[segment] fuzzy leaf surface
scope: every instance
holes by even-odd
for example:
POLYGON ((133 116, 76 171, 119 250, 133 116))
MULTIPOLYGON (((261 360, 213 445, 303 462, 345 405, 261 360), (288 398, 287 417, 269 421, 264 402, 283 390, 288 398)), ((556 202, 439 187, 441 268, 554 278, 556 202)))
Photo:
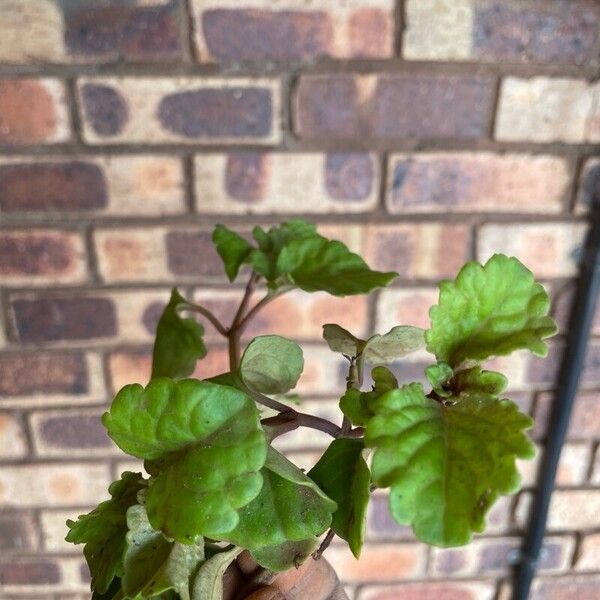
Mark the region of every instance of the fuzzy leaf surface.
POLYGON ((268 457, 262 472, 264 483, 259 495, 251 502, 240 510, 240 519, 236 528, 222 537, 226 541, 248 549, 261 566, 275 570, 285 570, 276 553, 291 548, 297 553, 285 569, 297 562, 301 562, 309 555, 299 556, 298 549, 311 547, 317 536, 324 532, 331 524, 332 515, 338 506, 318 486, 297 467, 273 449, 269 448, 268 457), (289 544, 292 542, 301 542, 301 544, 289 544))
POLYGON ((233 529, 238 521, 238 510, 256 497, 262 486, 261 470, 266 458, 266 439, 259 420, 259 413, 254 403, 243 393, 231 387, 190 379, 177 382, 166 378, 158 378, 144 388, 137 384, 126 386, 117 394, 109 411, 102 418, 110 436, 120 448, 129 454, 146 460, 146 469, 154 477, 147 496, 146 505, 150 522, 154 528, 182 543, 191 543, 199 534, 217 539, 220 533, 233 529))
POLYGON ((204 542, 201 537, 194 544, 183 544, 167 540, 160 531, 154 530, 148 520, 144 506, 138 504, 131 507, 127 513, 127 522, 129 531, 127 535, 127 548, 124 561, 124 575, 122 581, 123 592, 132 599, 138 596, 145 598, 154 597, 170 590, 176 591, 182 600, 190 600, 189 592, 191 575, 204 559, 204 542))
POLYGON ((240 268, 252 251, 253 247, 250 243, 237 233, 222 225, 216 225, 212 235, 212 239, 221 258, 224 264, 225 272, 232 283, 236 278, 240 268))
POLYGON ((283 248, 277 259, 276 267, 278 276, 287 275, 293 284, 308 292, 324 291, 337 296, 342 296, 367 293, 376 288, 387 286, 398 274, 394 272, 380 272, 372 270, 360 256, 352 252, 341 242, 328 240, 320 236, 292 241, 283 248))
POLYGON ((509 354, 518 349, 527 349, 540 356, 547 355, 547 347, 543 339, 556 334, 556 325, 548 315, 549 297, 543 287, 535 281, 532 273, 515 258, 496 254, 483 266, 475 262, 469 262, 460 271, 455 281, 445 281, 440 284, 439 303, 430 309, 431 329, 426 333, 427 347, 439 360, 455 367, 467 359, 482 360, 492 356, 509 354))
POLYGON ((363 351, 363 359, 367 362, 374 365, 390 364, 395 360, 425 347, 425 331, 420 328, 409 326, 396 326, 388 332, 384 334, 377 334, 373 336, 367 341, 363 351))
POLYGON ((194 580, 191 598, 191 600, 223 600, 223 577, 226 570, 229 566, 244 549, 235 547, 233 549, 217 553, 202 564, 194 580))
POLYGON ((245 384, 253 390, 266 394, 278 394, 285 393, 295 387, 304 367, 304 362, 302 350, 295 342, 276 335, 266 335, 254 338, 246 348, 240 362, 240 375, 245 384))
POLYGON ((126 514, 129 507, 137 503, 137 493, 143 488, 145 484, 141 473, 123 472, 120 480, 113 482, 109 488, 111 499, 100 503, 94 510, 87 514, 79 516, 77 521, 67 520, 69 531, 66 537, 66 541, 76 544, 84 543, 84 554, 90 570, 92 578, 91 585, 93 590, 99 594, 105 594, 115 577, 120 577, 123 572, 123 556, 126 546, 127 523, 126 514))
POLYGON ((355 357, 363 350, 366 341, 358 338, 342 327, 336 324, 325 324, 323 327, 323 337, 332 351, 337 352, 350 357, 355 357))
POLYGON ((207 352, 203 340, 204 329, 201 324, 191 318, 181 318, 177 312, 178 307, 186 304, 185 299, 173 288, 170 300, 163 312, 158 323, 153 351, 152 378, 163 377, 170 377, 177 379, 190 375, 194 370, 197 361, 205 356, 207 352))
POLYGON ((347 541, 351 550, 355 557, 359 558, 364 539, 367 511, 370 494, 370 472, 362 453, 365 444, 359 439, 346 439, 342 438, 334 440, 314 467, 308 474, 330 498, 337 503, 337 509, 333 516, 331 528, 338 536, 347 541))
POLYGON ((512 402, 481 393, 460 395, 452 406, 447 407, 426 397, 420 384, 412 384, 385 394, 376 401, 377 416, 370 420, 366 429, 365 444, 375 449, 372 466, 372 479, 378 487, 391 487, 389 504, 392 516, 400 524, 411 525, 416 536, 424 542, 443 547, 467 544, 474 532, 483 531, 487 511, 499 495, 512 493, 519 487, 520 479, 515 466, 515 458, 532 458, 535 449, 523 431, 532 426, 532 420, 520 412, 512 402))

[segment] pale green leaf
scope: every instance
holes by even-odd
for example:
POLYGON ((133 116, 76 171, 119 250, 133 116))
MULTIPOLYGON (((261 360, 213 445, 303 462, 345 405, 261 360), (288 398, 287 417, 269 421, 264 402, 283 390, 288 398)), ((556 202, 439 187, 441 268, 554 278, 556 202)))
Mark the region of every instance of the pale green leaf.
POLYGON ((366 524, 366 513, 370 495, 370 473, 366 462, 362 455, 364 444, 361 439, 347 439, 341 438, 333 441, 318 462, 308 474, 330 498, 337 503, 337 509, 333 516, 331 528, 341 538, 347 540, 352 553, 358 559, 363 544, 366 524))
POLYGON ((99 594, 105 594, 115 577, 123 575, 123 555, 125 551, 127 527, 126 514, 128 508, 137 502, 137 494, 146 484, 143 479, 141 473, 123 472, 120 480, 113 482, 109 488, 111 499, 101 503, 90 513, 79 516, 77 521, 67 520, 69 531, 65 540, 75 544, 85 543, 84 554, 92 576, 91 585, 93 590, 99 594))
POLYGON ((146 468, 153 478, 147 497, 146 506, 151 524, 154 528, 183 543, 191 543, 199 535, 218 539, 219 534, 235 527, 238 521, 238 510, 256 497, 262 486, 261 470, 266 458, 266 439, 259 420, 259 413, 254 403, 242 392, 233 388, 204 381, 190 380, 175 381, 165 378, 154 379, 146 388, 136 384, 126 386, 118 393, 109 411, 102 418, 110 436, 120 448, 129 454, 146 460, 146 468))
POLYGON ((372 369, 371 376, 373 380, 372 390, 367 392, 363 392, 355 388, 351 388, 347 390, 340 400, 340 408, 345 415, 350 419, 353 425, 362 426, 366 424, 371 417, 375 414, 372 406, 375 399, 379 398, 383 394, 398 387, 397 380, 391 371, 384 367, 379 366, 372 369))
POLYGON ((396 326, 386 333, 381 335, 377 334, 373 336, 367 341, 363 351, 363 359, 367 362, 376 365, 392 363, 396 359, 421 349, 425 347, 424 329, 410 326, 396 326))
POLYGON ((204 541, 200 538, 191 544, 183 544, 167 540, 160 531, 155 531, 150 524, 144 506, 138 504, 130 507, 127 513, 127 522, 129 531, 127 535, 127 548, 124 561, 125 568, 122 583, 124 593, 133 598, 140 596, 144 598, 154 597, 169 590, 175 590, 182 600, 190 600, 189 589, 192 574, 204 559, 204 541))
POLYGON ((519 349, 527 349, 540 356, 546 356, 547 347, 543 339, 556 333, 556 325, 548 315, 549 299, 543 287, 535 281, 532 273, 516 259, 496 254, 483 266, 475 262, 469 262, 460 271, 455 281, 445 281, 440 284, 439 304, 430 309, 431 329, 426 332, 427 347, 438 359, 454 367, 469 359, 482 360, 495 355, 505 355, 519 349))
POLYGON ((216 225, 212 237, 213 241, 220 256, 224 264, 225 270, 229 280, 233 282, 237 277, 240 267, 246 260, 252 251, 253 247, 248 241, 235 232, 222 225, 216 225))
POLYGON ((244 549, 238 547, 234 547, 229 550, 218 552, 201 565, 199 570, 194 580, 192 591, 191 600, 223 600, 223 577, 226 570, 235 559, 244 549))
POLYGON ((240 375, 245 384, 250 388, 264 394, 276 394, 285 393, 295 387, 303 369, 304 363, 302 350, 295 342, 276 335, 267 335, 254 338, 247 347, 241 359, 240 366, 240 375))
POLYGON ((152 378, 161 377, 171 377, 176 379, 188 376, 193 372, 197 361, 205 356, 207 352, 203 340, 204 329, 198 322, 191 318, 181 318, 177 311, 178 307, 186 305, 186 300, 173 288, 170 300, 163 312, 157 326, 156 337, 153 352, 152 378))
POLYGON ((377 414, 366 426, 365 445, 376 448, 372 465, 372 479, 378 487, 390 487, 390 510, 396 521, 405 525, 411 525, 416 536, 423 541, 437 546, 453 546, 467 544, 473 533, 483 531, 487 511, 499 495, 512 493, 518 489, 520 480, 515 464, 515 458, 532 458, 535 449, 523 431, 532 425, 531 419, 520 412, 512 402, 480 393, 464 394, 454 399, 453 406, 445 406, 426 397, 420 384, 412 384, 385 394, 375 401, 377 414))
POLYGON ((256 562, 265 568, 275 572, 282 572, 294 568, 298 568, 316 549, 319 544, 319 537, 313 536, 307 539, 298 541, 288 541, 277 545, 260 547, 262 548, 252 550, 252 555, 256 562))
MULTIPOLYGON (((267 568, 282 570, 274 566, 276 547, 285 548, 289 557, 291 547, 296 549, 311 547, 315 537, 323 533, 331 524, 332 514, 338 506, 318 486, 297 467, 273 449, 269 448, 267 461, 262 471, 264 482, 261 492, 254 500, 240 510, 240 519, 237 527, 220 538, 249 550, 257 562, 267 568), (289 542, 303 542, 299 545, 289 545, 289 542)), ((298 555, 293 556, 296 563, 307 557, 298 555)), ((294 566, 294 560, 285 567, 294 566)))
POLYGON ((278 276, 287 275, 295 286, 309 292, 324 291, 337 296, 367 293, 376 288, 386 286, 398 273, 373 271, 359 255, 353 253, 340 241, 330 241, 320 236, 316 236, 305 239, 294 240, 285 245, 277 257, 276 271, 278 276))
POLYGON ((361 352, 366 342, 356 337, 347 330, 336 324, 325 324, 323 327, 323 337, 332 351, 337 352, 349 357, 355 357, 361 352))

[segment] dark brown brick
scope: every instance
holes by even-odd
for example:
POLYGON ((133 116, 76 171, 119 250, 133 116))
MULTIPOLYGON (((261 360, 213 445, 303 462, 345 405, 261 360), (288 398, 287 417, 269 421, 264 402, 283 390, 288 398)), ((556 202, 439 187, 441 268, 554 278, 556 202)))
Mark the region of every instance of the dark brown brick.
MULTIPOLYGON (((533 384, 551 385, 555 382, 559 372, 564 346, 559 344, 551 346, 547 358, 542 358, 531 356, 528 368, 528 380, 533 384)), ((584 363, 580 382, 583 384, 595 384, 600 382, 600 344, 592 342, 588 347, 584 363)))
POLYGON ((295 125, 300 136, 311 139, 328 137, 382 139, 407 138, 471 138, 485 135, 491 108, 493 81, 485 77, 414 74, 400 74, 365 76, 340 74, 336 75, 309 75, 301 78, 295 97, 295 125), (366 77, 376 77, 374 84, 366 77), (365 93, 358 92, 367 88, 365 93))
POLYGON ((87 392, 89 387, 88 373, 84 358, 82 354, 50 353, 20 353, 18 354, 6 354, 0 355, 0 398, 14 396, 25 396, 42 393, 55 394, 80 395, 87 392))
POLYGON ((60 583, 61 579, 60 567, 53 559, 35 558, 15 558, 13 559, 2 559, 0 563, 0 584, 9 585, 47 585, 60 583))
POLYGON ((326 155, 325 168, 325 184, 328 193, 332 198, 345 201, 362 200, 368 197, 371 191, 375 174, 372 157, 365 153, 330 153, 326 155))
POLYGON ((263 198, 268 178, 268 159, 265 154, 257 152, 235 152, 228 154, 227 158, 225 176, 225 187, 229 196, 234 199, 249 202, 255 202, 263 198))
POLYGON ((12 305, 19 338, 24 342, 39 342, 69 340, 85 340, 115 336, 117 332, 117 323, 115 309, 111 299, 100 297, 68 298, 47 298, 42 297, 33 299, 14 299, 12 305))
POLYGON ((600 5, 594 0, 534 0, 529 2, 489 0, 481 0, 475 4, 473 20, 473 56, 487 60, 500 61, 505 60, 547 63, 568 63, 583 64, 594 58, 597 51, 598 34, 600 25, 600 5))
POLYGON ((31 515, 23 513, 11 512, 0 513, 0 551, 31 551, 37 548, 35 526, 31 515))
POLYGON ((40 275, 58 275, 72 270, 77 259, 71 238, 67 236, 60 236, 55 233, 45 234, 43 232, 29 233, 7 231, 0 233, 0 276, 23 275, 35 276, 40 275))
POLYGON ((590 209, 595 202, 600 205, 600 159, 589 159, 585 164, 582 172, 579 195, 578 201, 582 209, 590 209))
MULTIPOLYGON (((600 392, 591 392, 580 391, 577 396, 572 411, 568 432, 569 439, 574 440, 600 439, 600 392)), ((538 438, 543 438, 547 433, 552 406, 556 396, 551 393, 543 393, 538 396, 535 408, 534 416, 535 426, 532 434, 538 438)))
POLYGON ((33 415, 36 445, 40 451, 51 450, 60 450, 95 449, 110 448, 112 444, 101 422, 100 413, 86 414, 55 414, 46 415, 42 413, 33 415))
POLYGON ((215 277, 223 277, 223 267, 212 243, 211 233, 207 231, 195 232, 172 231, 166 234, 166 245, 168 266, 171 272, 177 275, 197 275, 215 277))
POLYGON ((373 495, 369 503, 368 522, 368 536, 380 539, 403 539, 412 538, 411 528, 406 526, 399 525, 391 516, 388 506, 388 500, 387 496, 379 495, 373 495))
POLYGON ((333 30, 330 15, 323 11, 299 11, 281 10, 275 11, 255 9, 213 9, 202 12, 201 25, 208 50, 213 57, 220 60, 308 60, 329 52, 333 36, 333 30))
POLYGON ((128 120, 129 114, 128 106, 126 101, 118 90, 108 85, 86 83, 81 88, 81 96, 85 115, 96 134, 104 136, 114 136, 120 134, 128 120))
POLYGON ((166 3, 144 6, 112 0, 96 3, 99 5, 75 3, 62 1, 65 14, 65 41, 69 52, 76 57, 86 58, 91 57, 109 60, 170 60, 180 57, 182 48, 178 15, 180 2, 173 0, 166 3))
POLYGON ((103 172, 97 165, 79 160, 62 163, 22 163, 0 165, 0 210, 7 212, 32 211, 72 210, 81 211, 105 208, 108 203, 107 183, 103 172))
POLYGON ((189 138, 204 137, 260 138, 271 134, 273 111, 271 91, 266 88, 250 87, 233 87, 222 89, 213 89, 209 88, 186 91, 168 95, 161 100, 158 110, 158 117, 163 127, 170 132, 189 138))

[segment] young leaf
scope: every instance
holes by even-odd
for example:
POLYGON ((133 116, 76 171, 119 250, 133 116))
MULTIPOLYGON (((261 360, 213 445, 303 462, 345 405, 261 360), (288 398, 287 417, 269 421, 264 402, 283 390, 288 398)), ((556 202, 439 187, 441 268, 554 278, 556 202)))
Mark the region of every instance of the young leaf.
POLYGON ((324 291, 337 296, 367 293, 376 288, 387 286, 398 274, 394 272, 380 272, 371 270, 360 256, 351 252, 344 244, 338 241, 330 241, 320 236, 291 241, 283 247, 277 259, 276 268, 278 276, 287 275, 294 285, 308 292, 324 291))
POLYGON ((223 577, 226 570, 235 559, 244 549, 237 547, 233 547, 232 549, 217 553, 202 564, 194 580, 192 591, 191 600, 223 600, 223 577))
POLYGON ((505 390, 508 383, 506 377, 500 373, 491 371, 483 370, 479 366, 453 371, 451 367, 445 363, 437 363, 426 368, 425 373, 434 390, 439 396, 447 398, 465 393, 482 393, 497 396, 505 390))
POLYGON ((482 360, 494 355, 505 355, 521 348, 525 348, 540 356, 546 356, 547 347, 543 339, 556 334, 556 324, 547 314, 549 309, 549 298, 543 287, 534 280, 533 274, 516 259, 496 254, 483 266, 475 262, 469 262, 460 271, 455 281, 445 281, 440 284, 439 304, 430 308, 431 329, 426 332, 427 347, 438 359, 454 367, 468 359, 482 360))
POLYGON ((235 527, 238 521, 238 510, 256 497, 262 486, 261 470, 266 458, 266 441, 255 404, 243 393, 231 387, 191 379, 177 382, 166 378, 154 379, 146 388, 136 384, 125 386, 116 396, 109 411, 102 418, 110 436, 121 449, 134 456, 145 459, 148 472, 153 476, 146 503, 149 519, 154 528, 183 543, 192 543, 198 534, 217 539, 219 534, 235 527))
POLYGON ((337 352, 349 357, 357 357, 362 351, 366 342, 356 337, 347 330, 336 324, 325 324, 323 327, 323 337, 332 351, 337 352))
POLYGON ((158 323, 153 352, 152 378, 163 377, 171 377, 175 379, 186 377, 193 372, 197 361, 205 356, 207 352, 202 337, 205 330, 198 322, 191 318, 181 318, 177 312, 178 306, 187 304, 185 300, 176 289, 173 289, 170 300, 163 312, 158 323))
POLYGON ((426 377, 435 392, 442 397, 448 397, 452 395, 451 382, 454 375, 454 370, 448 364, 441 362, 426 367, 425 372, 426 377))
POLYGON ((276 335, 267 335, 254 338, 247 347, 241 359, 240 366, 240 375, 245 384, 250 388, 264 394, 272 394, 285 393, 295 387, 303 369, 304 363, 302 350, 295 342, 276 335))
POLYGON ((372 390, 368 392, 363 392, 354 388, 349 388, 340 400, 340 407, 343 413, 351 420, 352 424, 360 426, 365 425, 374 415, 372 404, 374 400, 378 398, 383 394, 398 387, 397 381, 394 375, 387 368, 379 366, 374 368, 371 373, 374 384, 372 390))
POLYGON ((122 584, 124 593, 133 598, 140 596, 144 598, 154 597, 169 590, 175 590, 182 600, 190 600, 189 592, 191 575, 204 559, 204 542, 201 537, 193 544, 183 544, 168 541, 162 534, 151 527, 144 507, 138 504, 130 507, 127 513, 127 522, 129 530, 127 534, 127 549, 124 560, 124 573, 122 584))
POLYGON ((425 347, 424 330, 416 327, 408 326, 396 326, 385 334, 381 335, 377 334, 371 337, 367 342, 363 352, 363 357, 366 362, 376 365, 381 364, 389 364, 396 359, 425 347))
POLYGON ((298 468, 273 449, 269 447, 268 458, 262 471, 264 484, 260 494, 251 502, 240 510, 240 519, 237 527, 220 538, 249 550, 258 563, 273 570, 282 570, 302 561, 308 555, 300 556, 300 549, 311 547, 316 537, 325 531, 331 524, 332 514, 337 508, 336 503, 324 494, 314 481, 308 477, 298 468), (291 556, 290 547, 297 551, 292 560, 285 565, 281 565, 281 555, 277 559, 277 552, 287 550, 286 555, 291 556), (288 543, 302 542, 298 545, 288 543))
POLYGON ((120 480, 113 482, 109 488, 111 499, 101 503, 90 513, 79 516, 77 521, 68 520, 67 525, 70 529, 65 540, 76 544, 85 543, 84 554, 92 576, 91 586, 93 590, 99 594, 105 594, 114 578, 123 574, 123 554, 125 550, 127 528, 126 513, 129 507, 137 503, 137 493, 143 488, 145 484, 141 473, 123 472, 120 480))
POLYGON ((213 241, 220 256, 224 264, 226 273, 231 283, 235 280, 241 266, 249 256, 253 249, 252 245, 245 239, 235 232, 222 225, 216 225, 212 237, 213 241))
POLYGON ((453 546, 467 544, 473 533, 483 531, 487 511, 499 495, 513 492, 519 487, 519 476, 515 466, 515 458, 532 458, 535 449, 524 433, 532 424, 531 418, 519 412, 512 402, 481 393, 466 394, 456 397, 454 405, 447 407, 426 397, 420 384, 411 384, 387 393, 374 402, 378 413, 366 426, 365 445, 376 448, 372 465, 372 479, 378 487, 391 487, 389 503, 392 515, 399 524, 411 525, 416 536, 424 542, 439 546, 453 546))
POLYGON ((366 522, 366 512, 369 500, 370 474, 368 466, 362 455, 364 447, 363 441, 359 439, 347 439, 341 438, 333 441, 318 462, 308 474, 330 498, 336 502, 338 507, 334 514, 331 527, 336 534, 343 539, 347 540, 350 548, 355 557, 359 558, 364 538, 366 522))

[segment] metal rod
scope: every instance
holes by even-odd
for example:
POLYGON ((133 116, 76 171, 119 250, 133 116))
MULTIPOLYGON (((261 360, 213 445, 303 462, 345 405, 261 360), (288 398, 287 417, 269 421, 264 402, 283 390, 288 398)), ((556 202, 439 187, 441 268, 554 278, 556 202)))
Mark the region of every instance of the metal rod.
POLYGON ((548 436, 532 505, 529 527, 515 572, 513 600, 527 600, 532 581, 535 576, 545 533, 548 512, 562 446, 566 438, 570 417, 586 355, 588 341, 595 313, 600 287, 600 197, 595 197, 591 213, 591 224, 582 255, 579 280, 570 317, 566 345, 559 372, 556 395, 549 423, 548 436))

